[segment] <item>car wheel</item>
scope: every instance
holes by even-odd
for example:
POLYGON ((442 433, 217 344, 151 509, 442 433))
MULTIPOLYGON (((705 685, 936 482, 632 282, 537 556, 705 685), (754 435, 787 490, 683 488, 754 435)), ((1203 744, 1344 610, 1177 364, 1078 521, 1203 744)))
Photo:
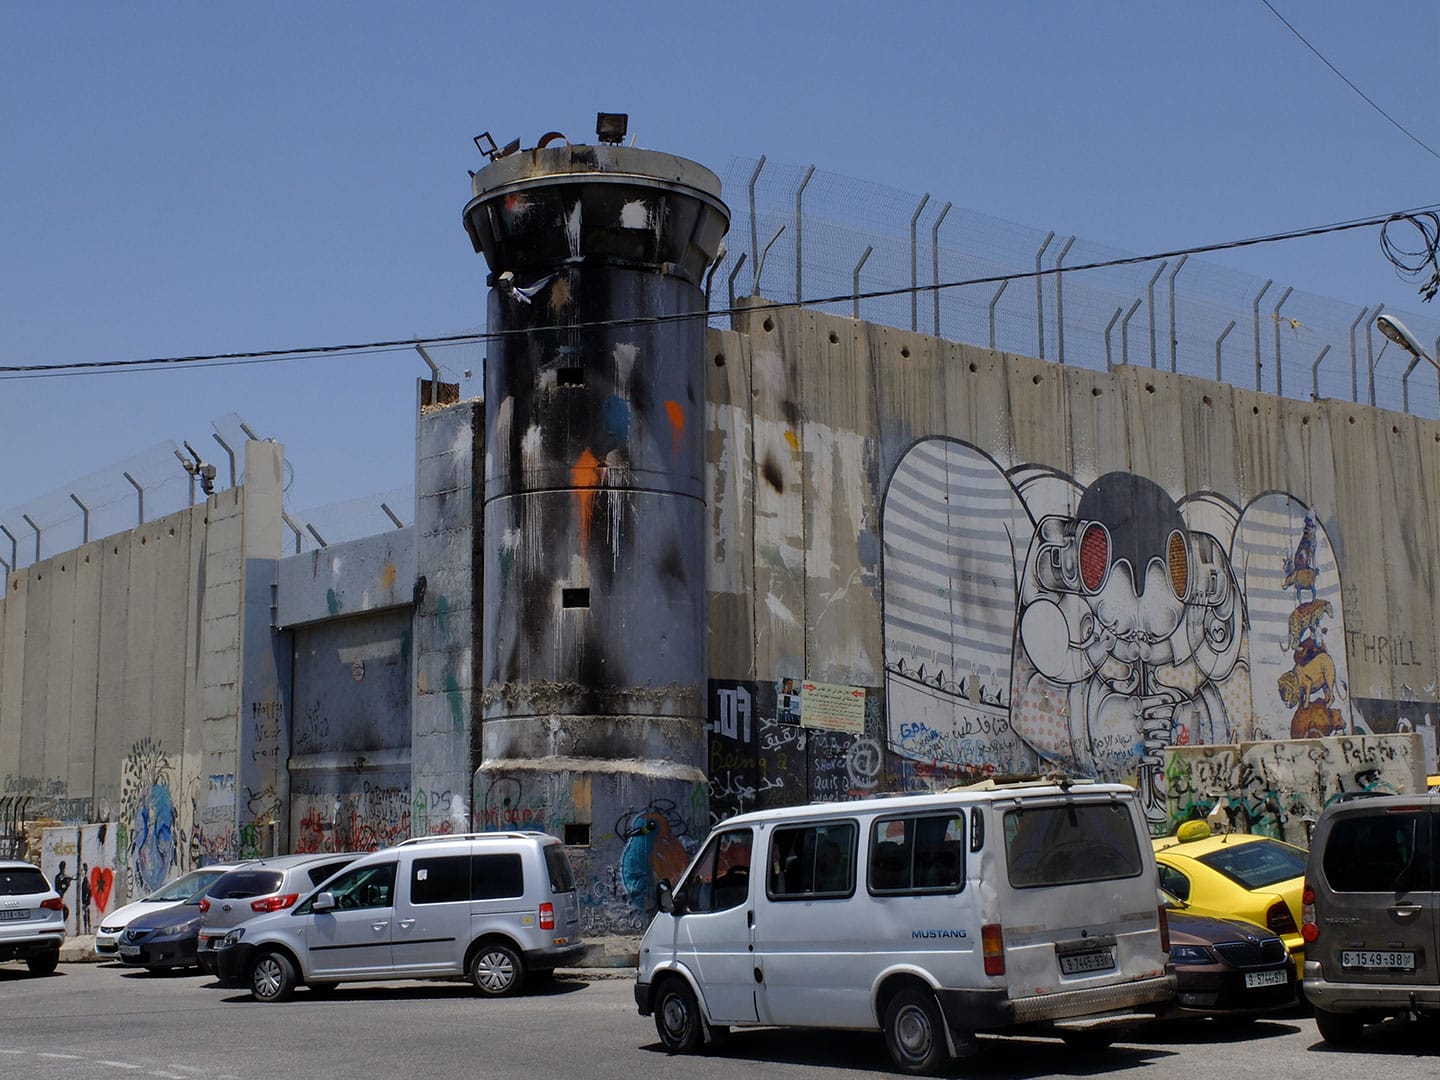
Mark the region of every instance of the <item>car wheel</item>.
POLYGON ((1316 1008, 1314 1014, 1318 1030, 1325 1042, 1337 1046, 1351 1046, 1359 1042, 1363 1031, 1364 1022, 1363 1015, 1356 1013, 1333 1013, 1316 1008))
POLYGON ((268 951, 260 954, 252 964, 249 982, 252 995, 257 1001, 268 1003, 286 1001, 292 994, 296 985, 295 971, 292 963, 283 953, 268 951))
POLYGON ((663 982, 656 995, 654 1013, 657 1033, 665 1049, 673 1054, 691 1054, 698 1050, 703 1039, 704 1030, 697 999, 687 983, 677 977, 670 977, 663 982))
POLYGON ((26 964, 30 974, 42 976, 52 974, 58 965, 59 955, 58 949, 26 958, 26 964))
POLYGON ((884 1033, 887 1048, 897 1068, 912 1075, 935 1075, 949 1064, 951 1059, 947 1043, 943 1016, 932 993, 907 987, 896 994, 885 1008, 884 1033))
POLYGON ((520 956, 511 946, 498 942, 488 942, 481 945, 473 957, 470 967, 470 978, 477 990, 486 996, 499 997, 512 995, 520 989, 525 977, 524 963, 520 956))

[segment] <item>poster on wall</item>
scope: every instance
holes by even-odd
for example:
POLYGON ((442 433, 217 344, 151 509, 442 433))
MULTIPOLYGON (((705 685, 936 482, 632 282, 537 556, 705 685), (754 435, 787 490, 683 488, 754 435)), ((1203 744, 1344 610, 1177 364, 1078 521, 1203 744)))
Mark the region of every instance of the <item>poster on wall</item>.
POLYGON ((115 828, 112 822, 77 826, 67 826, 45 829, 42 834, 41 869, 62 899, 67 935, 92 935, 105 913, 111 909, 115 883, 115 828))
POLYGON ((864 687, 806 681, 801 684, 800 705, 801 722, 804 727, 824 729, 859 734, 864 733, 866 695, 864 687))

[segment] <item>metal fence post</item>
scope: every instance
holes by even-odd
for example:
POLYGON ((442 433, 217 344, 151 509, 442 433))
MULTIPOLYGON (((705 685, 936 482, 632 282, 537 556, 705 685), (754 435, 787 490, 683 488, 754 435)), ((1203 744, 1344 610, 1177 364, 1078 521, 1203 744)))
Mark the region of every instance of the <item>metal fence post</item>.
MULTIPOLYGON (((416 343, 415 347, 424 362, 429 368, 431 372, 430 393, 430 406, 438 405, 438 388, 440 380, 440 372, 438 366, 421 344, 416 343)), ((233 473, 233 455, 232 457, 232 475, 233 473)))
POLYGON ((1408 390, 1408 380, 1419 361, 1420 356, 1413 356, 1402 377, 1402 409, 1407 414, 1410 412, 1408 390))
POLYGON ((737 302, 735 290, 735 281, 747 259, 747 253, 742 252, 736 262, 734 268, 728 277, 729 299, 729 306, 728 310, 732 319, 732 325, 737 302))
POLYGON ((1182 254, 1168 277, 1170 341, 1170 371, 1174 374, 1177 370, 1177 359, 1178 337, 1176 322, 1176 305, 1175 280, 1178 274, 1188 259, 1188 254, 1182 254))
POLYGON ((143 525, 145 520, 144 511, 144 492, 141 486, 128 471, 122 474, 127 481, 134 487, 137 492, 138 498, 138 524, 143 525))
POLYGON ((859 320, 859 278, 861 269, 873 250, 873 245, 867 245, 866 249, 855 266, 852 277, 852 318, 859 320))
POLYGON ((1106 356, 1106 368, 1107 372, 1111 371, 1113 367, 1112 361, 1111 342, 1111 332, 1115 324, 1123 314, 1123 307, 1117 307, 1114 313, 1106 326, 1104 333, 1104 337, 1106 356))
POLYGON ((230 485, 232 489, 238 485, 236 465, 236 455, 229 445, 224 441, 218 433, 212 433, 212 437, 222 448, 226 453, 229 461, 230 477, 230 485))
POLYGON ((1368 306, 1362 308, 1360 312, 1350 325, 1349 335, 1352 382, 1352 402, 1358 403, 1358 365, 1355 338, 1355 332, 1361 321, 1365 319, 1369 311, 1368 306))
POLYGON ((1385 307, 1384 303, 1379 303, 1366 323, 1366 336, 1368 379, 1368 402, 1372 407, 1376 404, 1375 381, 1375 358, 1373 350, 1372 329, 1385 307))
POLYGON ((910 221, 910 266, 911 270, 912 332, 918 332, 918 256, 917 227, 918 221, 931 196, 927 191, 923 196, 910 221))
POLYGON ((802 272, 803 263, 802 244, 802 200, 804 191, 815 171, 815 167, 812 163, 807 170, 796 192, 795 201, 795 300, 797 304, 803 303, 802 272))
POLYGON ((1150 365, 1153 369, 1158 367, 1158 362, 1154 300, 1154 287, 1159 278, 1168 265, 1168 261, 1162 260, 1147 284, 1147 304, 1149 323, 1150 355, 1150 365))
POLYGON ((302 531, 290 515, 282 510, 281 514, 282 520, 295 534, 295 552, 297 555, 301 553, 302 539, 302 531))
POLYGON ((1280 310, 1293 291, 1293 287, 1287 287, 1273 309, 1273 316, 1275 324, 1275 352, 1276 374, 1276 396, 1283 396, 1283 382, 1281 340, 1280 310))
POLYGON ((1312 365, 1312 399, 1318 401, 1320 397, 1318 385, 1318 372, 1320 365, 1330 350, 1331 346, 1327 344, 1321 351, 1312 365))
POLYGON ((35 555, 34 560, 37 564, 41 559, 41 529, 33 519, 27 514, 22 514, 22 518, 31 528, 35 534, 35 555))
MULTIPOLYGON (((759 256, 756 210, 755 189, 761 172, 766 163, 766 156, 762 154, 752 174, 748 187, 751 250, 750 254, 752 266, 758 264, 759 256)), ((758 294, 758 283, 752 291, 758 294)))
POLYGON ((764 264, 770 250, 784 232, 785 225, 781 224, 774 234, 764 247, 761 252, 754 276, 754 295, 760 295, 760 282, 764 264))
POLYGON ((1000 286, 991 299, 989 306, 989 347, 993 352, 996 347, 996 328, 995 309, 1003 293, 1010 282, 1008 278, 1001 282, 1000 286))
POLYGON ((1035 276, 1037 312, 1038 358, 1045 359, 1044 336, 1043 299, 1041 264, 1043 254, 1056 234, 1051 230, 1035 254, 1035 276))
POLYGON ((1217 382, 1223 382, 1221 356, 1222 358, 1222 346, 1223 342, 1236 325, 1235 320, 1230 320, 1227 326, 1217 339, 1215 347, 1215 377, 1217 382))
POLYGON ((1259 307, 1260 301, 1273 283, 1273 279, 1267 279, 1255 297, 1253 304, 1255 375, 1255 388, 1258 393, 1261 387, 1261 372, 1262 368, 1260 346, 1260 334, 1259 307))
POLYGON ((940 338, 940 292, 938 236, 941 224, 952 207, 952 203, 947 201, 937 217, 932 227, 932 271, 934 322, 933 332, 935 337, 940 338))
POLYGON ((82 543, 89 543, 89 509, 79 498, 75 493, 70 493, 69 496, 81 510, 82 514, 82 543))
POLYGON ((1055 264, 1056 291, 1057 301, 1057 340, 1058 362, 1063 365, 1065 361, 1063 299, 1063 273, 1061 268, 1063 260, 1077 238, 1072 235, 1066 242, 1057 256, 1055 264))
POLYGON ((1128 327, 1130 320, 1142 304, 1144 298, 1137 298, 1121 322, 1122 332, 1122 365, 1128 365, 1128 327))
POLYGON ((10 567, 13 569, 18 569, 18 546, 17 539, 11 531, 4 525, 0 523, 0 533, 2 533, 10 540, 11 552, 10 567))

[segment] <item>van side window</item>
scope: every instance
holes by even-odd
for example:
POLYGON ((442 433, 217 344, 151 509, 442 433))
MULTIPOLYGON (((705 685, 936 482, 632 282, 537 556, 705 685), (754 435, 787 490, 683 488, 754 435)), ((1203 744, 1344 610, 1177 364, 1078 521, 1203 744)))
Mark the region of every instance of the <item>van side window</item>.
MULTIPOLYGON (((1373 892, 1392 893, 1406 887, 1400 883, 1403 873, 1409 868, 1417 850, 1417 827, 1424 818, 1423 813, 1392 813, 1338 817, 1323 850, 1323 870, 1330 887, 1337 892, 1373 892)), ((1428 883, 1421 882, 1407 887, 1427 888, 1428 883)))
POLYGON ((741 906, 748 900, 753 835, 750 829, 735 829, 716 834, 695 862, 677 893, 677 898, 682 900, 685 913, 713 913, 741 906))
POLYGON ((877 894, 893 894, 960 891, 964 885, 965 820, 962 814, 957 811, 938 815, 876 820, 872 830, 869 864, 869 890, 877 894))
POLYGON ((518 853, 501 853, 472 856, 471 900, 482 900, 520 897, 524 894, 522 864, 522 856, 518 853))
POLYGON ((346 872, 335 879, 328 890, 335 899, 338 910, 388 907, 392 905, 396 872, 396 865, 393 861, 381 864, 374 864, 346 872))
POLYGON ((794 827, 776 828, 772 835, 767 892, 772 899, 805 899, 846 897, 853 894, 855 886, 855 855, 859 827, 853 822, 831 822, 794 827))
POLYGON ((1071 802, 1058 805, 1023 806, 1005 811, 1003 822, 1004 840, 1010 884, 1018 889, 1118 879, 1139 875, 1144 870, 1134 822, 1126 804, 1071 802))
POLYGON ((470 887, 470 860, 468 856, 459 855, 446 857, 415 859, 412 865, 410 889, 411 902, 417 904, 453 902, 469 900, 470 887))

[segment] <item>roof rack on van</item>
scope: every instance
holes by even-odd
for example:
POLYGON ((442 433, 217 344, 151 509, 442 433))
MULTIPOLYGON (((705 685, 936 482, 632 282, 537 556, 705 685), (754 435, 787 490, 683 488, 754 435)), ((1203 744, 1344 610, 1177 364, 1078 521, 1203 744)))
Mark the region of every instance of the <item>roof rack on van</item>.
POLYGON ((948 787, 946 791, 980 791, 1041 785, 1055 785, 1064 790, 1076 785, 1092 785, 1100 782, 1092 777, 1072 777, 1059 771, 1042 774, 997 774, 975 782, 948 787))
POLYGON ((430 843, 488 838, 522 839, 550 835, 539 830, 524 830, 522 831, 494 831, 470 833, 439 834, 408 838, 393 846, 409 846, 430 843))

